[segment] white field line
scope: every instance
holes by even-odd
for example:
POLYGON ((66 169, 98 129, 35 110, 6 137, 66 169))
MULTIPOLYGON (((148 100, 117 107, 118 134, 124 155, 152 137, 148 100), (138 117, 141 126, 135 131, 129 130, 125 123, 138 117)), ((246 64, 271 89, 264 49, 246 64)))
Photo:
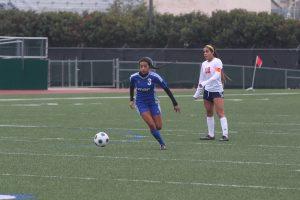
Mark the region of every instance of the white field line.
MULTIPOLYGON (((37 125, 27 125, 9 124, 0 124, 0 129, 1 127, 6 128, 51 128, 70 129, 85 129, 96 130, 100 130, 100 128, 95 127, 65 127, 55 126, 37 125)), ((134 131, 149 131, 149 129, 143 128, 135 128, 131 129, 125 128, 117 128, 108 127, 104 128, 101 128, 103 130, 115 130, 134 131)), ((194 130, 189 130, 171 129, 163 129, 162 132, 188 132, 188 134, 199 135, 204 134, 202 133, 196 133, 192 131, 194 130)), ((233 133, 237 133, 237 131, 230 130, 232 131, 229 132, 233 133)), ((183 134, 179 136, 186 136, 183 134)), ((220 132, 215 132, 218 133, 222 133, 220 132)), ((168 135, 172 135, 174 134, 170 134, 168 135)))
POLYGON ((239 124, 243 124, 250 125, 248 124, 253 125, 271 125, 276 126, 274 125, 279 126, 300 126, 300 123, 281 123, 265 122, 235 122, 239 124))
MULTIPOLYGON (((19 137, 0 137, 0 141, 7 141, 20 142, 24 142, 33 143, 43 141, 91 141, 92 143, 93 138, 87 139, 81 139, 61 138, 39 138, 19 137)), ((170 141, 167 143, 172 144, 180 144, 199 145, 219 146, 237 146, 239 145, 233 144, 214 143, 202 142, 178 142, 170 141)), ((244 146, 251 147, 256 147, 275 148, 285 148, 300 149, 300 146, 295 146, 275 145, 270 145, 259 144, 255 145, 246 145, 244 146)), ((151 136, 141 136, 141 140, 139 139, 134 139, 134 135, 131 136, 133 137, 128 137, 132 135, 123 135, 129 139, 117 140, 109 140, 112 142, 142 142, 140 141, 144 138, 148 138, 151 136)), ((152 140, 148 141, 145 142, 152 143, 156 143, 156 141, 152 140)))
MULTIPOLYGON (((0 129, 1 127, 6 128, 52 128, 71 129, 85 129, 96 130, 100 130, 100 128, 94 127, 64 127, 56 126, 36 125, 28 125, 8 124, 0 124, 0 129)), ((185 137, 183 136, 190 135, 202 135, 207 133, 198 132, 195 132, 192 130, 169 129, 168 129, 162 129, 163 135, 178 136, 185 137), (166 132, 181 132, 186 133, 188 134, 184 134, 164 133, 166 132)), ((289 132, 283 132, 263 131, 256 131, 255 133, 261 134, 274 135, 300 135, 296 132, 291 133, 289 132)), ((115 130, 134 131, 149 131, 149 129, 145 128, 134 128, 130 129, 126 128, 117 128, 107 127, 101 129, 106 130, 115 130)), ((230 133, 231 133, 235 134, 239 132, 230 129, 230 133)), ((237 123, 242 123, 247 124, 247 122, 239 122, 237 123)), ((217 134, 220 134, 221 132, 216 131, 217 134)), ((248 123, 252 123, 254 122, 250 122, 248 123)))
POLYGON ((129 182, 148 183, 170 184, 175 185, 184 185, 199 186, 218 187, 238 188, 260 189, 264 190, 268 189, 275 190, 300 190, 300 188, 279 187, 275 186, 270 186, 252 185, 246 185, 228 184, 213 183, 197 182, 190 182, 172 181, 165 181, 149 180, 131 179, 127 179, 121 178, 123 179, 114 179, 112 180, 118 181, 129 182))
POLYGON ((221 187, 238 189, 241 188, 256 189, 267 190, 300 190, 300 188, 283 187, 279 186, 274 186, 252 185, 245 185, 231 184, 217 183, 195 182, 170 181, 166 181, 143 179, 130 179, 122 178, 104 179, 100 179, 92 177, 73 177, 61 176, 47 175, 25 174, 18 174, 2 173, 4 174, 0 174, 0 176, 6 176, 34 178, 58 179, 72 179, 76 180, 95 181, 107 181, 128 182, 156 184, 160 184, 181 185, 188 185, 202 187, 200 186, 211 187, 221 187))
POLYGON ((51 154, 35 153, 13 152, 0 152, 0 155, 13 156, 20 156, 25 157, 23 156, 42 157, 52 157, 73 158, 91 158, 96 159, 98 158, 103 159, 124 160, 140 160, 161 161, 165 161, 170 162, 168 161, 179 162, 189 162, 210 163, 221 163, 225 164, 244 165, 264 165, 283 166, 295 166, 299 167, 300 165, 300 164, 294 163, 296 164, 290 163, 280 163, 264 162, 254 161, 224 160, 215 160, 193 159, 181 159, 173 158, 143 157, 139 157, 119 156, 97 155, 75 154, 51 154))
MULTIPOLYGON (((126 99, 129 97, 127 96, 103 96, 101 97, 59 97, 39 98, 6 98, 0 99, 0 102, 23 101, 32 101, 59 100, 86 100, 105 99, 126 99)), ((226 96, 267 96, 265 95, 274 96, 278 96, 295 95, 299 95, 300 93, 293 93, 285 92, 283 93, 258 93, 238 94, 226 94, 226 96)), ((192 93, 189 95, 176 95, 174 96, 180 98, 183 97, 187 97, 192 99, 192 93)), ((169 98, 169 97, 165 95, 161 95, 158 97, 163 98, 169 98)))
POLYGON ((96 178, 88 177, 71 177, 61 176, 57 176, 41 175, 25 174, 15 174, 3 173, 5 174, 0 174, 0 176, 6 176, 23 177, 35 177, 40 178, 57 179, 67 179, 84 180, 97 180, 96 178))

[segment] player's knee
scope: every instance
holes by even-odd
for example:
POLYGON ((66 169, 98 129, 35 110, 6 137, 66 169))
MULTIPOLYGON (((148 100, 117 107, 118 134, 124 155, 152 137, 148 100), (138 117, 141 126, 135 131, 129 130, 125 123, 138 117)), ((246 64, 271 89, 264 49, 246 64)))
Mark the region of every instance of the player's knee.
POLYGON ((152 130, 156 130, 157 128, 155 124, 154 123, 152 124, 153 123, 149 124, 148 125, 151 131, 152 130))
POLYGON ((213 115, 213 111, 209 110, 207 110, 206 115, 207 113, 207 117, 212 117, 213 115))
POLYGON ((218 112, 217 113, 217 114, 219 118, 223 118, 225 115, 224 111, 220 111, 218 112))
POLYGON ((162 125, 156 125, 156 129, 159 130, 161 130, 162 129, 162 125))

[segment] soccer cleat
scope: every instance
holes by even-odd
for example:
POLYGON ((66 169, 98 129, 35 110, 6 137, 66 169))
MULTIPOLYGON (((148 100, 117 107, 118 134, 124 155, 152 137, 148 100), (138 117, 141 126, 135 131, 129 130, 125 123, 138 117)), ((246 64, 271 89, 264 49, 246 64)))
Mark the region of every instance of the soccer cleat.
POLYGON ((221 137, 219 141, 229 141, 229 138, 225 136, 222 136, 222 139, 221 137))
POLYGON ((166 148, 167 150, 166 145, 160 145, 160 150, 166 150, 166 148))
POLYGON ((214 140, 216 138, 214 137, 209 136, 211 135, 207 135, 203 137, 200 137, 200 140, 214 140))

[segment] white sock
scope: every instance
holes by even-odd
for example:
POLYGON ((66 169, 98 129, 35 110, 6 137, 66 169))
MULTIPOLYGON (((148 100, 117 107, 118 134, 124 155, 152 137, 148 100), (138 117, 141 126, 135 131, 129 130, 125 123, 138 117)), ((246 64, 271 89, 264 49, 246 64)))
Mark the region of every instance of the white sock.
POLYGON ((209 136, 214 137, 214 117, 213 116, 211 117, 207 117, 207 122, 208 130, 208 134, 209 136))
POLYGON ((228 136, 228 127, 227 118, 225 117, 221 117, 223 118, 220 118, 221 127, 222 127, 223 136, 229 137, 228 136))

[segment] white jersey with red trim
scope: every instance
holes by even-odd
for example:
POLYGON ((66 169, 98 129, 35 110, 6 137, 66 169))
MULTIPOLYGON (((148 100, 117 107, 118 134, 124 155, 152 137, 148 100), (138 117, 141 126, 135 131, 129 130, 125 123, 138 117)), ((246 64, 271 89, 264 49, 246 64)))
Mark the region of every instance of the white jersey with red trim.
POLYGON ((218 58, 214 58, 214 59, 210 61, 206 61, 202 63, 199 80, 199 84, 201 84, 205 89, 206 90, 210 92, 223 92, 223 86, 221 78, 221 71, 223 67, 222 61, 218 58))

